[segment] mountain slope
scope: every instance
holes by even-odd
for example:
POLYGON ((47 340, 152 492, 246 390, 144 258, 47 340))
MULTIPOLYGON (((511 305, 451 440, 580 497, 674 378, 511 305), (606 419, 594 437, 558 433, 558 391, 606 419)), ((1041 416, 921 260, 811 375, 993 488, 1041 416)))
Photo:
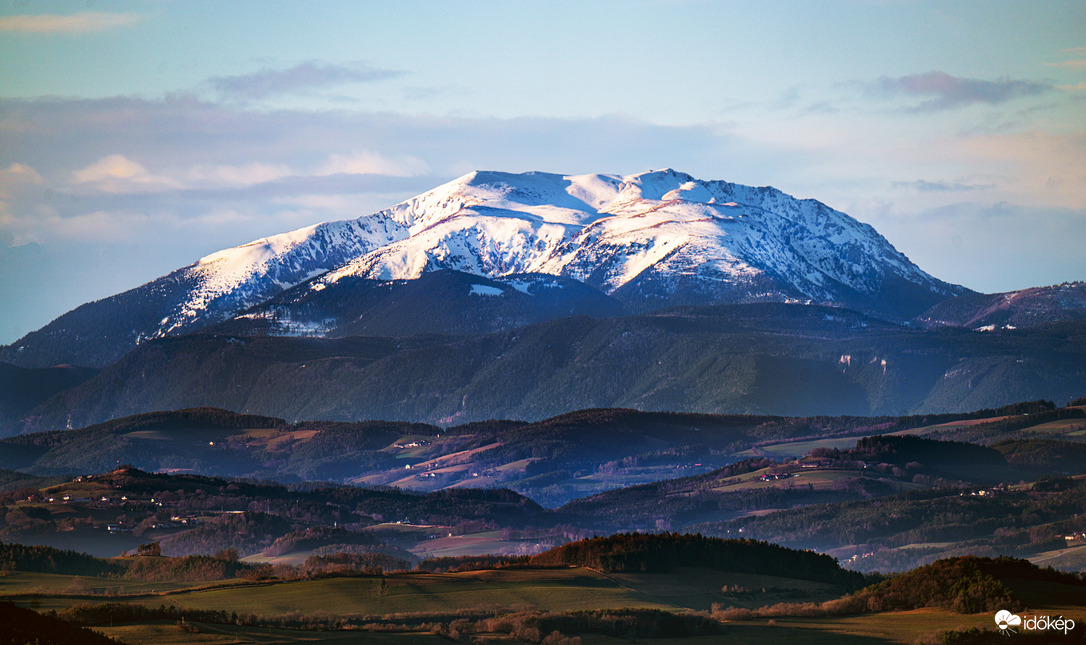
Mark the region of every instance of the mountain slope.
POLYGON ((970 293, 964 288, 944 283, 921 271, 872 228, 813 200, 798 200, 770 187, 754 188, 721 181, 703 181, 668 169, 626 176, 606 175, 565 176, 542 173, 474 172, 384 211, 347 221, 324 223, 224 250, 135 289, 76 309, 0 351, 0 359, 22 366, 45 366, 61 362, 98 366, 108 364, 147 339, 192 332, 233 317, 305 281, 308 292, 323 291, 344 280, 410 280, 444 268, 498 280, 525 272, 573 279, 623 302, 631 311, 648 311, 661 306, 768 301, 807 301, 836 303, 890 319, 907 320, 945 298, 970 293))
POLYGON ((0 436, 4 436, 4 430, 35 407, 59 392, 77 385, 92 377, 97 371, 92 369, 63 366, 35 369, 26 369, 7 364, 0 363, 0 436))
POLYGON ((374 280, 348 276, 319 289, 311 289, 311 282, 303 283, 215 327, 216 334, 344 337, 349 336, 406 336, 418 334, 480 334, 510 329, 558 317, 582 315, 604 317, 620 315, 623 309, 619 302, 575 280, 542 274, 517 274, 495 279, 443 269, 426 273, 414 280, 374 280))
POLYGON ((281 292, 288 287, 323 273, 357 255, 406 234, 405 230, 387 218, 374 216, 366 219, 326 223, 263 239, 212 254, 191 265, 121 294, 82 305, 8 346, 0 349, 0 359, 22 366, 49 366, 61 363, 92 366, 106 366, 148 339, 188 333, 226 319, 281 292))
POLYGON ((378 418, 448 424, 495 418, 539 419, 575 409, 609 407, 700 412, 808 415, 873 415, 989 408, 1020 400, 1073 398, 1086 390, 1086 335, 1080 322, 1019 332, 921 331, 900 328, 839 309, 798 305, 761 304, 682 309, 645 316, 596 320, 580 317, 548 321, 507 332, 455 338, 446 337, 318 339, 194 335, 150 341, 84 384, 57 395, 34 410, 22 427, 28 431, 87 425, 115 417, 155 410, 210 406, 289 419, 356 420, 378 418))
POLYGON ((992 294, 968 294, 942 301, 916 318, 919 323, 929 327, 949 326, 971 328, 1024 328, 1065 321, 1086 319, 1086 282, 1073 282, 1053 286, 1032 288, 1011 292, 992 294))

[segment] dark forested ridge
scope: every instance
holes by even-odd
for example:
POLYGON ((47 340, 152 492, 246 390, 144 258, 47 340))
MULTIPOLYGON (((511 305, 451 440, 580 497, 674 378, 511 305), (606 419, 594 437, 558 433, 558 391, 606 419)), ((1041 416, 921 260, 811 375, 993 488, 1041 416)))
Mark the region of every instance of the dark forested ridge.
POLYGON ((67 365, 31 369, 0 362, 0 436, 11 433, 5 430, 21 425, 20 420, 38 406, 56 394, 79 385, 97 374, 98 369, 72 367, 67 365))
POLYGON ((995 407, 1012 401, 1051 397, 1064 401, 1086 390, 1084 321, 988 333, 951 329, 923 330, 882 323, 851 312, 826 307, 771 304, 670 310, 620 318, 567 317, 491 334, 451 337, 417 336, 406 338, 353 337, 336 339, 197 335, 150 340, 94 377, 39 404, 8 433, 84 426, 112 418, 156 410, 211 406, 288 419, 396 419, 451 424, 496 418, 539 420, 571 410, 596 407, 781 415, 889 415, 942 412, 995 407))
POLYGON ((858 440, 854 449, 818 452, 815 456, 823 456, 835 459, 856 459, 865 461, 904 465, 915 462, 931 465, 953 464, 958 465, 985 465, 1002 466, 1006 464, 1005 456, 998 450, 960 441, 944 441, 905 435, 907 436, 880 436, 864 437, 858 440))

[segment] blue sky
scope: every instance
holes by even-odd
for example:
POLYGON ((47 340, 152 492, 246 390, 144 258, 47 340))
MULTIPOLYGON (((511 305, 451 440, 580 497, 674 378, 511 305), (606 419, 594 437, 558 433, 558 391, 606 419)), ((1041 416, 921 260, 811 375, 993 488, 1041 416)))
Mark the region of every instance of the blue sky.
POLYGON ((1084 2, 716 2, 652 0, 615 2, 42 2, 19 0, 0 3, 0 343, 9 342, 73 307, 145 282, 216 250, 312 223, 366 215, 476 168, 524 171, 631 173, 669 166, 703 178, 777 187, 795 196, 815 198, 872 225, 922 268, 943 279, 991 292, 1086 278, 1086 8, 1084 2))

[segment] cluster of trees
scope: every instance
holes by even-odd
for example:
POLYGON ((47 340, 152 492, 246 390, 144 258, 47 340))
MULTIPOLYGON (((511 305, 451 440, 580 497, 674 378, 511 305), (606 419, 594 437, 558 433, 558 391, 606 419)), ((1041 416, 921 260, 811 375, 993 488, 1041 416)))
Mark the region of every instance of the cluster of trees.
POLYGON ((88 576, 114 576, 123 574, 127 569, 124 565, 113 561, 96 558, 89 555, 71 550, 62 550, 45 546, 30 546, 14 543, 0 542, 0 571, 23 571, 88 576))
POLYGON ((417 570, 436 573, 470 571, 518 567, 524 567, 529 564, 530 556, 480 555, 476 556, 453 556, 430 558, 423 559, 417 566, 417 570))
POLYGON ((993 559, 964 556, 938 561, 891 578, 856 592, 843 603, 842 611, 849 613, 904 611, 927 607, 937 607, 964 614, 997 611, 1003 609, 1016 611, 1022 608, 1021 602, 1015 598, 1002 579, 1010 577, 1024 577, 1043 580, 1049 577, 1027 561, 1008 559, 993 559))
POLYGON ((40 535, 52 532, 57 529, 57 525, 48 509, 39 506, 24 505, 8 509, 0 508, 3 512, 0 516, 0 539, 9 539, 33 535, 40 535))
POLYGON ((108 602, 110 603, 87 603, 76 605, 55 615, 72 624, 89 626, 139 622, 155 620, 181 621, 185 620, 221 624, 259 624, 259 618, 251 615, 239 615, 235 612, 227 612, 223 610, 201 610, 164 605, 154 608, 132 603, 108 602))
POLYGON ((508 634, 518 641, 543 645, 581 645, 581 637, 566 634, 597 634, 638 643, 640 638, 666 638, 721 634, 720 623, 704 615, 688 613, 675 613, 654 609, 607 609, 557 613, 537 611, 520 612, 479 619, 459 618, 446 623, 440 622, 423 624, 431 633, 455 642, 462 641, 465 635, 477 633, 495 633, 508 634))
POLYGON ((991 448, 963 442, 938 440, 906 435, 879 435, 860 438, 853 449, 845 450, 818 448, 812 451, 811 456, 829 458, 837 460, 853 460, 903 465, 914 462, 926 465, 953 464, 958 465, 987 465, 1002 466, 1007 464, 1002 452, 991 448))
POLYGON ((329 544, 346 545, 371 545, 377 543, 375 537, 371 533, 352 532, 345 529, 325 526, 313 526, 297 531, 293 531, 279 537, 262 553, 266 556, 273 557, 296 551, 309 551, 329 544))
POLYGON ((679 567, 701 567, 724 571, 773 575, 832 583, 847 588, 856 588, 864 582, 863 575, 841 569, 834 558, 811 551, 799 551, 761 541, 722 539, 693 534, 664 533, 660 534, 628 533, 578 541, 559 546, 530 558, 530 566, 584 566, 611 572, 667 572, 679 567))
POLYGON ((928 436, 935 438, 945 438, 985 445, 1008 439, 1022 438, 1019 432, 1024 429, 1058 420, 1073 419, 1083 419, 1086 425, 1086 411, 1079 408, 1058 408, 1028 412, 1008 413, 1006 418, 961 428, 954 427, 928 436))
POLYGON ((236 551, 229 550, 212 556, 196 555, 173 558, 151 557, 138 557, 130 559, 124 577, 128 579, 152 581, 194 582, 226 579, 250 575, 258 568, 238 561, 236 551))
POLYGON ((357 553, 339 552, 328 555, 314 555, 309 557, 299 569, 301 573, 308 577, 336 575, 380 575, 386 572, 411 570, 411 563, 408 559, 399 558, 389 554, 380 552, 357 553))
MULTIPOLYGON (((1067 586, 1086 587, 1086 582, 1079 576, 1037 567, 1028 561, 1002 557, 996 558, 962 556, 943 559, 896 576, 880 580, 844 597, 820 603, 782 603, 755 609, 727 608, 715 603, 712 616, 720 620, 748 620, 754 618, 789 616, 834 616, 893 611, 906 611, 924 608, 939 608, 959 613, 970 614, 1001 610, 1020 611, 1024 605, 1014 592, 1015 587, 1027 587, 1033 595, 1037 595, 1037 583, 1055 583, 1061 585, 1060 591, 1066 594, 1067 586)), ((1056 601, 1065 601, 1062 595, 1056 601)))
POLYGON ((294 529, 293 523, 277 515, 254 511, 247 511, 243 513, 223 515, 189 530, 162 539, 160 543, 164 553, 175 556, 203 554, 231 549, 246 554, 258 552, 271 546, 276 537, 287 533, 294 529))
POLYGON ((1076 474, 1086 472, 1086 444, 1054 439, 1009 439, 992 444, 991 448, 997 450, 1003 454, 1009 465, 1019 469, 1037 472, 1076 474))
POLYGON ((1067 586, 1083 589, 1086 585, 1086 580, 1080 575, 1040 567, 1026 560, 1004 557, 959 556, 938 561, 889 578, 855 593, 847 599, 851 605, 865 607, 864 611, 906 610, 922 607, 941 607, 960 613, 976 613, 1007 609, 1013 611, 1022 608, 1022 600, 1015 595, 1016 589, 1028 590, 1033 597, 1038 595, 1037 583, 1064 585, 1058 593, 1067 594, 1067 586))
POLYGON ((30 546, 12 543, 0 543, 0 571, 24 571, 79 576, 85 576, 162 581, 185 582, 226 579, 240 576, 255 568, 238 561, 237 552, 229 550, 210 556, 204 555, 173 558, 161 557, 157 542, 141 546, 138 556, 104 559, 71 550, 63 550, 45 546, 30 546))
POLYGON ((654 609, 609 609, 559 613, 537 612, 523 612, 494 617, 473 622, 465 620, 454 621, 449 628, 460 633, 508 633, 518 640, 549 645, 553 644, 572 643, 564 634, 598 634, 635 642, 643 638, 663 638, 718 634, 722 632, 719 623, 703 615, 687 613, 680 614, 654 609))

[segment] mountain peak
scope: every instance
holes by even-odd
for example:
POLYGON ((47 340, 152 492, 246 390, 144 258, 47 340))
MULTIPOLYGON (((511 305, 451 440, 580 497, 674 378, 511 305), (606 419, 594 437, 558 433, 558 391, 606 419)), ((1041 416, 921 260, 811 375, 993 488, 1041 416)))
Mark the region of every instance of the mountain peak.
MULTIPOLYGON (((49 352, 49 363, 104 364, 147 338, 186 333, 223 321, 293 288, 314 294, 346 278, 369 280, 412 280, 432 271, 451 270, 496 279, 516 274, 541 274, 575 280, 618 300, 633 312, 665 306, 767 301, 836 303, 890 319, 906 320, 946 298, 968 291, 926 275, 872 228, 815 200, 798 200, 774 188, 702 180, 671 168, 626 175, 603 174, 565 175, 543 172, 474 171, 390 208, 355 219, 321 223, 220 251, 134 290, 81 308, 30 335, 55 345, 78 344, 101 335, 101 320, 129 316, 109 309, 124 302, 124 312, 138 312, 137 320, 116 320, 114 337, 89 361, 85 350, 49 352)), ((8 360, 33 365, 29 352, 7 351, 8 360)), ((15 348, 36 344, 23 338, 15 348)))

